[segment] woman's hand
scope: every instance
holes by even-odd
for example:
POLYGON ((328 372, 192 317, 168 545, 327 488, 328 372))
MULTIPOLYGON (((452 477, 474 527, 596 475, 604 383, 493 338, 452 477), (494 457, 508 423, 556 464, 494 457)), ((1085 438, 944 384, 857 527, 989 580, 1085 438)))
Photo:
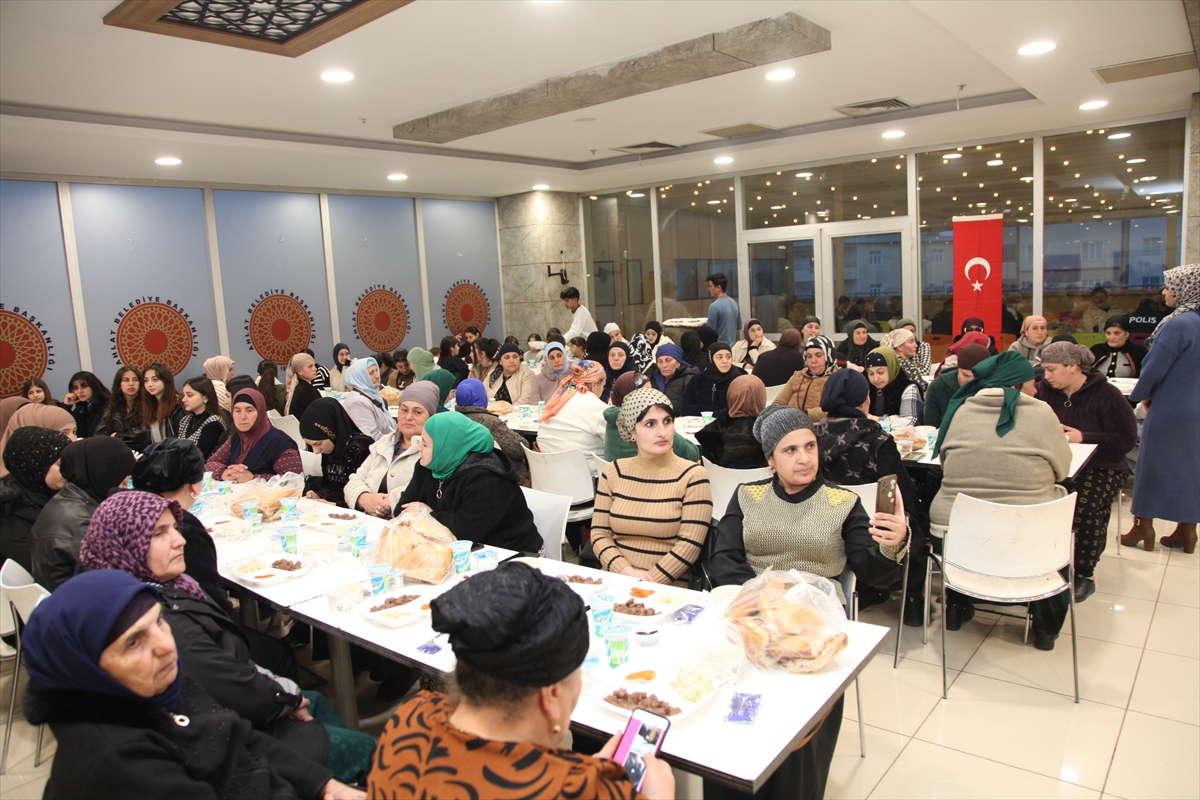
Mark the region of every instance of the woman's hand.
POLYGON ((341 783, 332 779, 325 784, 321 791, 323 800, 364 800, 368 795, 364 792, 341 783))
POLYGON ((639 794, 651 800, 673 800, 675 796, 675 779, 670 765, 651 754, 647 753, 642 756, 645 766, 644 781, 639 794))
POLYGON ((624 731, 619 731, 615 733, 595 755, 598 759, 612 760, 624 731))
POLYGON ((248 482, 253 479, 253 475, 244 464, 235 464, 227 467, 223 473, 222 480, 240 483, 248 482))
POLYGON ((1067 438, 1067 441, 1071 443, 1082 443, 1083 439, 1082 432, 1078 429, 1066 425, 1062 425, 1062 428, 1067 438))
POLYGON ((630 566, 623 568, 619 574, 633 577, 639 580, 653 583, 655 582, 648 571, 638 570, 630 566))
POLYGON ((877 543, 882 546, 897 546, 907 539, 908 527, 904 512, 903 499, 897 490, 896 497, 896 513, 890 514, 877 511, 872 520, 870 532, 877 543))
POLYGON ((304 722, 312 721, 313 718, 307 709, 310 705, 310 700, 305 696, 299 705, 288 716, 292 719, 304 722))
POLYGON ((1151 398, 1148 397, 1141 401, 1142 405, 1146 411, 1149 411, 1151 407, 1151 398))
POLYGON ((402 512, 406 512, 419 513, 423 511, 427 513, 432 513, 432 509, 427 505, 421 502, 411 502, 402 506, 402 512))
POLYGON ((376 493, 364 493, 360 494, 356 502, 359 509, 372 516, 381 517, 385 517, 390 513, 391 509, 390 497, 388 494, 376 493))
POLYGON ((75 392, 70 392, 64 397, 63 404, 68 406, 72 405, 77 402, 75 392))

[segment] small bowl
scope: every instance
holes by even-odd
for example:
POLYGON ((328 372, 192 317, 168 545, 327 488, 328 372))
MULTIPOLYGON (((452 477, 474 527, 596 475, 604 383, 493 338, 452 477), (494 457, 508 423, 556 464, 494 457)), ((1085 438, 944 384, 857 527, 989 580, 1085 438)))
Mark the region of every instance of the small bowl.
POLYGON ((717 612, 722 615, 736 596, 740 593, 743 587, 739 585, 726 585, 713 588, 710 593, 714 602, 714 607, 717 612))
POLYGON ((356 583, 345 582, 328 587, 324 592, 331 612, 338 613, 352 613, 363 597, 362 585, 356 583))
POLYGON ((638 645, 647 647, 657 645, 659 641, 659 633, 657 629, 650 629, 646 630, 635 630, 632 635, 633 641, 638 645))
POLYGON ((311 543, 300 547, 300 551, 305 561, 308 561, 315 565, 320 564, 331 564, 334 556, 334 544, 332 540, 311 543))

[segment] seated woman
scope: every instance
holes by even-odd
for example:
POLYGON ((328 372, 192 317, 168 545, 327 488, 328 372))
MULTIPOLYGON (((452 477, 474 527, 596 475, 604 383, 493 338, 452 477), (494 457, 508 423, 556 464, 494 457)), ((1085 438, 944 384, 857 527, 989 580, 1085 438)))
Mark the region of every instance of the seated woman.
POLYGON ((674 780, 670 766, 652 756, 645 757, 646 777, 639 794, 621 766, 612 760, 620 735, 613 736, 595 756, 586 756, 562 747, 582 687, 581 666, 589 648, 589 625, 582 599, 562 583, 523 564, 509 562, 464 582, 431 601, 433 630, 447 634, 455 657, 456 698, 424 691, 397 709, 385 727, 367 785, 372 797, 429 796, 464 796, 490 798, 577 798, 615 800, 634 797, 673 798, 674 780), (528 782, 530 765, 534 765, 536 786, 528 782))
MULTIPOLYGON (((806 415, 794 408, 771 405, 759 417, 754 430, 776 476, 739 486, 717 528, 709 569, 715 585, 740 585, 769 569, 796 569, 831 579, 841 600, 845 601, 837 577, 848 567, 860 584, 885 589, 901 575, 901 565, 906 549, 907 530, 902 497, 894 514, 877 513, 869 518, 857 496, 839 487, 820 472, 822 461, 817 433, 806 415)), ((842 720, 843 698, 839 698, 809 743, 792 754, 755 797, 822 797, 842 720)), ((705 798, 743 796, 706 781, 705 798)))
MULTIPOLYGON (((615 383, 610 399, 611 405, 604 409, 603 416, 605 421, 604 444, 604 460, 612 462, 620 458, 631 458, 636 456, 638 452, 636 444, 623 440, 617 426, 621 405, 628 394, 639 388, 650 385, 650 378, 642 374, 624 374, 615 383)), ((693 462, 699 461, 700 455, 698 447, 678 433, 674 433, 672 451, 682 459, 693 462)))
POLYGON ((988 357, 999 354, 995 347, 988 345, 992 338, 981 331, 971 331, 962 334, 947 350, 946 355, 939 365, 935 374, 940 375, 943 371, 956 367, 959 354, 963 348, 972 344, 983 346, 988 357))
POLYGON ((94 570, 120 570, 157 587, 164 606, 164 618, 174 634, 183 670, 215 700, 312 762, 325 764, 339 780, 354 784, 369 770, 374 741, 366 734, 346 730, 324 697, 315 691, 303 695, 294 681, 261 668, 251 658, 249 644, 238 625, 186 572, 185 540, 180 531, 184 515, 177 501, 137 490, 115 494, 99 505, 79 549, 82 566, 94 570))
MULTIPOLYGON (((256 387, 263 395, 269 411, 273 410, 283 416, 287 403, 287 386, 278 382, 278 368, 272 359, 264 359, 259 362, 257 370, 258 380, 256 387)), ((221 407, 228 410, 228 396, 227 395, 225 405, 221 407)), ((226 385, 226 391, 228 395, 228 385, 226 385)))
POLYGON ((1036 315, 1029 315, 1022 321, 1020 337, 1009 346, 1008 350, 1019 353, 1035 366, 1040 364, 1041 351, 1048 342, 1049 337, 1047 320, 1044 316, 1036 315))
POLYGON ((630 352, 638 372, 644 372, 654 363, 655 351, 660 343, 664 343, 661 330, 662 326, 656 321, 651 321, 646 324, 644 331, 633 335, 629 341, 630 352))
POLYGON ((777 348, 768 352, 762 353, 754 368, 754 374, 762 380, 765 386, 772 387, 785 385, 797 371, 803 370, 806 366, 805 356, 802 350, 803 342, 799 330, 791 327, 782 331, 777 348))
POLYGON ((69 382, 70 390, 65 399, 64 404, 77 422, 76 434, 78 438, 86 438, 95 434, 104 414, 110 395, 108 388, 104 386, 96 375, 87 371, 74 373, 69 382))
MULTIPOLYGON (((650 379, 651 385, 667 396, 673 410, 672 416, 681 414, 683 394, 689 382, 699 373, 699 369, 693 366, 685 359, 683 351, 678 345, 667 343, 658 348, 656 361, 647 374, 650 379)), ((700 340, 696 337, 697 345, 700 340)))
POLYGON ((396 368, 395 363, 390 352, 376 352, 373 357, 375 358, 380 370, 380 377, 381 385, 387 385, 396 368))
POLYGON ((259 478, 265 478, 290 473, 303 474, 303 466, 296 443, 288 434, 272 426, 266 413, 264 397, 256 389, 244 389, 235 393, 232 402, 233 432, 207 461, 206 470, 213 472, 213 479, 243 483, 259 478))
POLYGON ((559 385, 568 372, 568 363, 566 347, 558 342, 549 342, 545 348, 545 356, 542 364, 536 375, 534 390, 529 402, 548 402, 558 390, 559 385))
POLYGON ((881 347, 891 348, 895 354, 898 364, 908 379, 910 383, 916 386, 922 398, 929 382, 927 375, 931 367, 921 365, 918 358, 918 349, 919 343, 914 334, 906 328, 898 328, 887 333, 882 339, 881 347))
POLYGON ((403 509, 424 507, 459 538, 528 553, 538 553, 542 548, 542 540, 519 486, 517 474, 508 456, 494 449, 494 440, 487 429, 455 411, 435 415, 426 421, 420 441, 420 461, 409 484, 402 494, 395 509, 397 516, 403 509))
POLYGON ((128 479, 136 463, 133 452, 121 440, 110 437, 92 437, 69 444, 60 454, 59 471, 65 483, 47 503, 30 530, 30 545, 31 573, 37 582, 52 592, 79 571, 78 548, 92 514, 109 493, 128 479))
MULTIPOLYGON (((1061 495, 1055 484, 1067 478, 1072 458, 1061 424, 1051 408, 1035 398, 1034 367, 1020 352, 1011 350, 985 360, 974 368, 975 379, 963 386, 951 401, 943 417, 936 446, 941 461, 943 476, 941 487, 930 507, 930 520, 934 533, 948 526, 954 499, 961 493, 985 501, 1015 505, 1034 505, 1058 499, 1061 495), (1019 480, 995 480, 998 475, 1020 476, 1019 480)), ((1030 605, 1037 649, 1052 650, 1070 605, 1066 593, 1030 605)), ((957 630, 974 616, 974 604, 963 596, 951 594, 945 613, 946 630, 957 630)))
POLYGON ((637 446, 637 457, 617 460, 608 466, 598 480, 590 538, 595 556, 605 570, 652 582, 685 585, 704 545, 712 515, 712 496, 707 473, 700 464, 682 459, 673 453, 674 421, 670 403, 662 393, 648 386, 629 393, 623 400, 617 424, 622 439, 637 446))
POLYGON ((916 426, 921 424, 923 409, 923 400, 919 390, 902 370, 896 354, 890 347, 880 346, 869 354, 867 360, 867 377, 873 388, 867 417, 891 428, 916 426))
MULTIPOLYGON (((328 388, 340 392, 346 391, 344 376, 345 369, 352 363, 353 359, 349 346, 345 343, 338 342, 334 347, 332 352, 333 360, 332 366, 328 369, 317 363, 317 376, 312 382, 315 388, 320 389, 328 388)), ((306 350, 307 354, 314 355, 306 350)))
POLYGON ((232 422, 222 410, 215 389, 215 384, 206 377, 193 377, 184 383, 181 401, 185 413, 180 421, 176 438, 187 440, 196 445, 205 458, 210 457, 219 446, 232 422))
POLYGON ((912 320, 907 318, 900 318, 891 327, 891 331, 906 330, 912 335, 916 343, 916 352, 911 358, 922 375, 926 375, 932 371, 931 345, 921 339, 916 323, 912 320))
POLYGON ((429 372, 423 380, 436 386, 438 390, 438 402, 434 413, 443 413, 449 410, 446 404, 450 395, 455 389, 457 379, 451 371, 435 368, 429 372))
POLYGON ((606 333, 602 331, 594 331, 587 335, 585 342, 585 351, 583 358, 587 360, 591 360, 603 365, 607 362, 607 352, 609 347, 612 342, 611 337, 606 333))
MULTIPOLYGON (((605 413, 609 407, 598 397, 604 390, 606 378, 604 370, 599 363, 582 359, 569 365, 567 374, 556 393, 547 403, 542 414, 536 442, 539 452, 554 453, 575 449, 583 452, 594 477, 599 474, 591 455, 602 456, 605 451, 605 413)), ((637 374, 630 371, 627 375, 637 374)))
POLYGON ((493 339, 485 337, 478 337, 471 342, 472 356, 469 377, 479 380, 487 386, 490 380, 497 380, 503 370, 497 362, 500 343, 493 339))
POLYGON ((983 344, 968 344, 959 350, 955 357, 955 365, 943 368, 927 389, 922 414, 923 425, 939 426, 945 411, 950 401, 959 388, 974 378, 973 370, 976 365, 991 356, 983 344))
POLYGON ((408 349, 396 349, 391 355, 397 369, 388 377, 387 385, 402 391, 416 380, 412 365, 408 358, 408 349))
MULTIPOLYGON (((71 441, 76 441, 76 421, 69 411, 58 406, 50 406, 25 402, 11 415, 0 439, 0 456, 7 452, 8 443, 15 432, 20 428, 33 427, 57 431, 64 435, 71 441)), ((0 478, 7 474, 7 469, 0 469, 0 478)))
POLYGON ((30 378, 23 383, 19 394, 34 404, 42 404, 52 406, 57 406, 58 404, 54 399, 48 385, 40 378, 30 378))
POLYGON ((571 360, 580 360, 586 358, 586 348, 587 340, 581 336, 577 336, 571 338, 567 343, 571 358, 571 360))
MULTIPOLYGON (((698 331, 686 331, 681 335, 680 344, 684 360, 698 371, 705 369, 708 365, 708 359, 705 350, 705 345, 698 331)), ((707 326, 702 326, 715 333, 715 331, 707 326)), ((712 336, 714 343, 717 337, 712 336)))
POLYGON ((762 381, 754 375, 743 375, 736 378, 730 383, 727 394, 728 402, 728 415, 718 417, 695 434, 705 458, 717 465, 731 469, 755 469, 767 467, 767 463, 759 443, 753 434, 753 425, 766 406, 766 391, 762 381))
POLYGON ((362 798, 366 795, 337 782, 330 771, 252 727, 250 722, 220 705, 185 671, 157 589, 122 571, 105 569, 81 574, 37 606, 21 638, 30 679, 23 705, 28 719, 49 725, 59 745, 43 797, 219 797, 236 785, 238 791, 253 797, 362 798))
POLYGON ((823 414, 820 408, 820 401, 826 381, 837 369, 835 349, 831 340, 824 336, 817 335, 809 339, 804 347, 805 369, 796 372, 786 383, 773 402, 780 405, 787 405, 805 412, 814 420, 819 419, 823 414))
POLYGON ((504 344, 498 348, 497 355, 499 370, 493 367, 483 382, 489 399, 507 402, 513 405, 528 405, 533 394, 536 377, 532 370, 522 364, 520 346, 515 344, 504 344))
POLYGON ((801 325, 801 334, 803 341, 807 342, 816 336, 821 335, 822 331, 822 327, 821 322, 817 316, 808 315, 803 318, 801 325))
POLYGON ((122 366, 117 368, 110 395, 110 400, 102 418, 95 431, 95 436, 114 436, 122 440, 132 449, 139 451, 152 442, 149 426, 143 422, 141 398, 142 384, 140 373, 132 367, 122 366))
POLYGON ((455 376, 456 383, 469 378, 469 367, 466 361, 459 356, 459 342, 454 336, 445 336, 441 341, 439 348, 440 352, 437 361, 438 368, 448 371, 455 376))
POLYGON ((744 369, 753 369, 760 355, 775 349, 775 345, 765 334, 760 320, 752 318, 745 323, 743 330, 744 338, 735 343, 732 348, 733 361, 738 366, 744 369))
POLYGON ((985 341, 976 341, 976 343, 985 345, 992 355, 998 354, 994 338, 985 333, 985 324, 981 318, 975 317, 965 319, 962 323, 960 333, 954 337, 952 344, 957 344, 972 334, 982 335, 985 341))
POLYGON ((413 370, 413 381, 421 381, 435 366, 432 354, 426 349, 419 347, 409 349, 408 358, 413 370))
POLYGON ((529 479, 526 449, 521 435, 510 429, 507 424, 496 415, 487 410, 488 398, 483 384, 475 379, 468 379, 461 382, 456 390, 455 410, 487 428, 491 433, 496 445, 509 457, 517 471, 521 483, 526 483, 529 479))
POLYGON ((3 460, 9 474, 0 479, 0 561, 12 558, 27 571, 32 572, 30 549, 30 531, 42 509, 65 483, 59 468, 59 459, 62 451, 71 442, 60 432, 34 427, 24 427, 15 431, 10 439, 11 447, 5 450, 3 460))
POLYGON ((718 341, 708 347, 709 357, 709 366, 693 378, 686 387, 681 402, 682 416, 698 416, 705 412, 712 412, 715 417, 725 417, 728 413, 728 403, 726 396, 729 386, 733 380, 746 374, 745 370, 735 365, 731 349, 728 344, 718 341))
POLYGON ((611 393, 613 385, 620 376, 629 372, 638 372, 628 344, 622 341, 614 341, 609 346, 606 359, 602 364, 607 377, 600 399, 607 403, 611 393))
POLYGON ((180 422, 185 413, 175 386, 174 377, 166 365, 159 363, 151 363, 143 369, 142 417, 150 428, 152 442, 177 436, 180 422))
POLYGON ((314 358, 306 353, 300 352, 293 356, 289 364, 285 405, 282 413, 299 419, 309 405, 321 397, 321 392, 312 384, 317 376, 317 365, 314 358))
POLYGON ((313 452, 321 456, 322 476, 306 478, 306 497, 345 506, 344 492, 351 475, 355 473, 366 459, 374 440, 362 433, 340 403, 332 398, 320 398, 306 409, 300 421, 300 434, 313 452))
POLYGON ((387 404, 380 393, 379 368, 373 357, 359 359, 345 369, 343 374, 346 386, 346 392, 341 401, 346 411, 361 431, 375 441, 388 433, 395 431, 395 422, 389 414, 387 404))
POLYGON ((1105 342, 1094 345, 1091 350, 1095 359, 1094 370, 1108 378, 1134 378, 1139 376, 1142 362, 1147 353, 1146 348, 1130 340, 1129 317, 1122 315, 1108 317, 1104 325, 1105 342))
POLYGON ((429 381, 417 381, 403 391, 398 408, 397 431, 385 435, 372 445, 367 459, 348 480, 344 492, 345 501, 348 506, 378 517, 388 517, 411 479, 421 454, 414 440, 423 430, 425 422, 435 413, 438 405, 438 387, 429 381))
MULTIPOLYGON (((226 356, 218 355, 205 360, 203 364, 204 376, 211 381, 218 400, 219 408, 228 412, 230 407, 230 396, 227 387, 227 383, 235 374, 235 362, 226 356)), ((261 374, 263 366, 260 362, 259 373, 261 374)), ((273 367, 275 362, 270 362, 273 367)))
POLYGON ((847 367, 861 372, 865 370, 867 354, 873 349, 879 346, 879 342, 870 337, 866 324, 859 320, 847 324, 847 338, 840 343, 836 350, 837 360, 845 362, 847 367))

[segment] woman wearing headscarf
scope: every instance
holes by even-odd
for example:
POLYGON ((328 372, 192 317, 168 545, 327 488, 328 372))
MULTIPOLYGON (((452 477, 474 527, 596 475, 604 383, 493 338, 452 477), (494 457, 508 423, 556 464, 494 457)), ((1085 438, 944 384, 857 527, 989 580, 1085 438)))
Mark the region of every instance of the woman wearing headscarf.
POLYGON ((891 428, 920 426, 923 413, 923 401, 920 391, 903 370, 895 352, 890 347, 880 346, 868 354, 866 376, 873 388, 870 394, 871 402, 867 417, 891 428))
POLYGON ((726 396, 730 384, 735 379, 746 374, 745 370, 735 365, 731 347, 727 344, 719 341, 709 346, 709 366, 688 382, 681 400, 681 416, 698 416, 706 411, 711 412, 717 417, 722 417, 728 414, 728 403, 726 396))
POLYGON ((456 389, 455 410, 488 429, 492 435, 496 445, 509 457, 518 473, 520 483, 526 483, 529 479, 528 465, 525 453, 527 449, 520 434, 510 429, 506 423, 495 414, 487 410, 488 399, 486 390, 481 382, 475 379, 468 379, 461 382, 456 389))
POLYGON ((767 466, 761 447, 753 433, 754 422, 762 412, 766 404, 765 386, 756 375, 743 375, 732 379, 727 390, 728 413, 718 417, 695 434, 704 456, 713 463, 729 469, 759 469, 767 466))
POLYGON ((781 386, 789 381, 796 372, 805 369, 806 363, 803 347, 804 342, 799 331, 793 327, 782 331, 777 347, 773 350, 762 353, 754 368, 754 374, 760 378, 767 387, 781 386))
MULTIPOLYGON (((647 374, 653 386, 668 397, 676 414, 681 414, 683 394, 688 384, 701 371, 686 359, 683 350, 677 345, 668 343, 659 347, 655 365, 651 367, 647 374)), ((686 333, 683 338, 688 338, 686 333)))
POLYGON ((207 461, 206 469, 212 472, 214 479, 243 483, 258 478, 268 479, 274 476, 290 473, 303 474, 303 465, 295 441, 286 433, 272 426, 266 413, 265 400, 256 389, 244 389, 235 393, 232 402, 233 429, 230 435, 207 461))
POLYGON ((410 481, 420 456, 416 438, 422 433, 425 422, 436 413, 439 403, 439 387, 430 381, 416 381, 402 392, 397 412, 397 430, 384 435, 371 446, 368 457, 347 482, 344 492, 346 505, 377 517, 388 517, 410 481))
MULTIPOLYGON (((755 433, 775 475, 767 479, 739 486, 713 535, 717 536, 709 568, 715 585, 743 584, 769 568, 778 570, 797 569, 830 579, 841 600, 837 576, 849 567, 861 586, 885 588, 900 577, 907 536, 903 502, 898 504, 897 513, 868 516, 857 496, 822 474, 820 446, 814 426, 805 414, 791 407, 773 405, 764 410, 755 424, 755 433)), ((769 798, 822 797, 842 720, 843 698, 839 698, 808 744, 791 754, 756 796, 769 798)), ((704 797, 744 796, 705 781, 704 797)))
POLYGON ((536 377, 533 371, 522 364, 520 345, 506 343, 498 348, 497 353, 498 370, 493 367, 484 383, 489 399, 507 402, 513 405, 525 405, 529 403, 534 391, 536 377))
POLYGON ((927 375, 931 367, 922 365, 918 358, 919 343, 914 334, 906 328, 898 328, 886 334, 882 339, 881 347, 888 347, 895 353, 899 366, 912 384, 916 386, 922 398, 929 382, 927 375))
POLYGON ((306 497, 344 506, 344 492, 349 479, 367 458, 374 440, 362 433, 341 404, 334 398, 320 398, 308 407, 299 423, 300 433, 312 452, 321 456, 322 475, 305 479, 306 497))
MULTIPOLYGON (((924 425, 939 426, 950 400, 959 388, 974 378, 973 370, 976 365, 992 356, 983 344, 965 344, 955 356, 955 364, 939 371, 938 375, 931 383, 925 395, 921 421, 924 425)), ((982 339, 982 334, 968 334, 968 336, 978 336, 982 339)), ((965 342, 965 338, 957 344, 965 342)))
MULTIPOLYGON (((1035 505, 1059 499, 1062 491, 1054 485, 1068 477, 1072 456, 1060 422, 1050 407, 1035 398, 1034 367, 1020 352, 1010 350, 979 363, 974 370, 975 378, 959 389, 952 399, 942 420, 935 449, 940 456, 943 475, 941 486, 930 507, 930 521, 937 543, 947 529, 954 500, 960 493, 989 502, 1016 505, 1035 505), (1010 476, 1011 480, 997 480, 997 476, 1010 476)), ((1064 594, 1030 605, 1037 649, 1052 650, 1068 610, 1069 598, 1064 594)), ((974 605, 964 597, 952 594, 945 610, 946 630, 957 630, 974 616, 974 605)))
MULTIPOLYGON (((626 396, 635 390, 644 386, 650 386, 650 379, 647 375, 626 373, 617 380, 610 396, 610 405, 604 409, 605 430, 604 435, 604 460, 612 462, 620 458, 631 458, 637 455, 637 446, 630 442, 626 442, 621 436, 617 426, 621 406, 626 396)), ((686 461, 695 462, 700 460, 700 453, 698 447, 678 433, 674 433, 672 450, 675 454, 686 461)))
POLYGON ((646 326, 644 332, 635 333, 629 340, 629 349, 636 368, 639 372, 643 372, 654 363, 654 352, 661 336, 661 325, 654 321, 650 321, 646 326), (652 326, 658 326, 656 331, 652 326))
POLYGON ((379 368, 373 357, 360 358, 344 370, 343 374, 347 391, 341 400, 343 407, 360 430, 374 441, 395 430, 396 425, 389 412, 387 404, 380 392, 379 368))
POLYGON ((95 436, 114 436, 122 440, 131 448, 136 451, 142 450, 152 442, 152 436, 148 425, 143 421, 141 395, 143 390, 141 374, 134 368, 127 366, 119 366, 115 374, 110 395, 110 401, 95 432, 95 436))
POLYGON ((771 350, 775 349, 775 345, 765 334, 761 321, 756 318, 752 318, 745 323, 743 330, 744 338, 735 343, 732 348, 733 359, 735 364, 740 367, 753 369, 760 355, 771 350))
POLYGON ((818 335, 809 339, 804 348, 805 368, 794 373, 774 399, 774 404, 787 405, 807 413, 815 421, 824 415, 820 408, 820 400, 826 381, 837 369, 835 349, 831 340, 824 336, 818 335))
POLYGON ((1122 315, 1110 316, 1102 327, 1106 340, 1090 348, 1095 360, 1094 370, 1108 378, 1135 378, 1139 375, 1142 362, 1147 354, 1146 348, 1131 341, 1129 317, 1122 315))
POLYGON ((867 354, 874 348, 880 346, 878 342, 870 337, 866 324, 859 319, 848 324, 846 332, 848 337, 838 345, 836 352, 837 359, 845 362, 847 367, 861 372, 865 370, 867 354))
POLYGON ((450 395, 455 389, 457 378, 453 373, 436 367, 427 374, 423 381, 432 384, 437 387, 438 397, 435 413, 443 413, 450 410, 446 404, 450 395))
MULTIPOLYGON (((931 345, 927 342, 922 341, 917 325, 913 320, 906 318, 900 318, 892 326, 892 332, 905 330, 912 334, 916 347, 914 355, 910 357, 922 376, 926 375, 932 371, 931 345)), ((895 349, 896 344, 890 345, 895 349)), ((889 344, 885 340, 883 344, 889 344)))
POLYGON ((639 371, 633 358, 628 344, 622 341, 617 341, 609 345, 606 359, 603 363, 606 374, 606 381, 601 398, 606 403, 609 399, 613 385, 618 377, 626 373, 639 371))
POLYGON ((989 357, 999 354, 995 347, 988 344, 992 339, 981 331, 967 331, 952 344, 948 348, 946 355, 935 372, 935 376, 940 375, 944 371, 957 366, 958 356, 962 349, 972 344, 983 346, 989 357))
POLYGON ((63 402, 75 419, 77 424, 77 438, 85 438, 94 435, 101 420, 110 397, 109 391, 95 374, 87 371, 81 371, 74 374, 69 381, 70 390, 63 402))
POLYGON ((598 475, 597 467, 590 456, 604 456, 605 416, 607 405, 599 398, 605 387, 605 371, 598 362, 583 360, 569 365, 567 376, 561 381, 559 389, 546 404, 541 417, 536 443, 540 452, 553 453, 577 449, 584 453, 593 476, 598 475))
POLYGON ((807 342, 816 336, 821 335, 822 328, 820 319, 816 316, 808 315, 803 318, 800 331, 803 340, 807 342))
POLYGON ((622 439, 637 446, 638 456, 614 461, 603 472, 597 486, 591 532, 592 551, 604 570, 652 582, 686 586, 690 571, 696 563, 704 545, 712 515, 712 496, 707 473, 702 465, 682 459, 673 453, 674 421, 670 403, 664 394, 648 386, 630 392, 623 401, 617 423, 622 439))
POLYGON ((0 436, 7 428, 8 423, 13 415, 21 407, 30 403, 26 397, 8 397, 0 401, 0 436))
POLYGON ((218 355, 205 360, 203 364, 205 376, 212 382, 220 407, 226 411, 230 409, 230 398, 226 384, 235 374, 235 362, 226 356, 218 355))
POLYGON ((545 347, 545 356, 541 366, 536 375, 533 395, 530 399, 531 402, 548 402, 556 392, 562 380, 568 373, 568 359, 566 346, 559 342, 549 342, 545 347))
POLYGON ((133 452, 119 439, 108 437, 93 437, 68 444, 62 451, 59 460, 59 471, 65 483, 46 504, 30 531, 30 548, 31 572, 37 582, 52 592, 79 571, 78 547, 86 524, 101 501, 131 475, 136 462, 133 452))
POLYGON ((585 338, 585 351, 582 358, 586 360, 591 360, 597 363, 602 364, 606 363, 607 352, 612 340, 610 336, 602 331, 594 331, 585 338))
POLYGON ((993 337, 985 333, 985 324, 981 318, 976 317, 972 317, 964 320, 961 326, 960 333, 954 337, 952 344, 956 344, 962 341, 966 337, 974 333, 982 335, 986 341, 976 343, 984 344, 988 348, 992 355, 996 355, 998 351, 993 337))
MULTIPOLYGON (((512 800, 519 797, 625 800, 641 795, 613 756, 620 737, 615 735, 595 756, 577 754, 562 747, 573 711, 582 691, 581 666, 589 648, 589 627, 583 601, 561 581, 547 577, 524 564, 509 562, 464 582, 431 601, 432 627, 448 636, 456 663, 454 672, 457 697, 423 691, 399 708, 385 727, 367 785, 371 796, 465 796, 512 800), (536 787, 528 782, 530 765, 536 765, 536 787)), ((674 797, 674 778, 668 765, 652 756, 645 757, 644 797, 674 797)))
POLYGON ((1048 324, 1045 316, 1031 315, 1024 318, 1021 327, 1021 333, 1018 339, 1009 346, 1008 350, 1020 353, 1032 364, 1039 365, 1041 352, 1048 340, 1048 324))
POLYGON ((1149 352, 1143 361, 1138 383, 1130 396, 1131 402, 1141 402, 1146 411, 1137 463, 1132 512, 1135 518, 1134 527, 1125 538, 1153 541, 1153 518, 1173 519, 1178 524, 1172 535, 1159 539, 1164 546, 1182 549, 1187 555, 1195 552, 1197 537, 1196 526, 1200 519, 1200 492, 1180 489, 1179 476, 1200 474, 1200 422, 1196 409, 1200 407, 1200 264, 1189 264, 1165 271, 1163 295, 1167 305, 1176 308, 1161 320, 1148 341, 1149 352))
MULTIPOLYGON (((22 405, 11 415, 0 439, 0 457, 7 451, 8 443, 15 431, 23 427, 34 427, 57 431, 64 434, 71 441, 76 440, 76 430, 77 424, 73 416, 64 408, 39 404, 27 403, 22 405)), ((0 478, 8 474, 8 470, 0 464, 0 478)))
POLYGON ((33 725, 49 723, 58 745, 44 798, 89 797, 197 797, 358 798, 364 795, 334 780, 331 771, 311 761, 267 735, 253 729, 250 722, 220 705, 184 670, 170 626, 165 623, 158 590, 119 570, 96 570, 76 577, 36 607, 21 638, 30 682, 22 705, 33 725))
POLYGON ((61 432, 34 427, 27 427, 16 430, 11 438, 11 448, 5 451, 3 458, 9 474, 0 479, 0 562, 12 558, 27 571, 32 571, 30 548, 30 531, 42 509, 64 483, 58 464, 61 453, 70 442, 61 432))
POLYGON ((283 414, 292 416, 299 419, 309 405, 321 397, 321 393, 313 384, 317 374, 317 366, 314 358, 306 353, 300 352, 293 356, 288 367, 286 399, 283 414))
POLYGON ((432 354, 426 349, 419 347, 414 347, 408 351, 408 360, 412 367, 414 382, 422 380, 435 366, 432 354))
POLYGON ((681 336, 680 346, 683 354, 683 360, 698 370, 703 370, 708 366, 704 343, 698 331, 685 331, 681 336))
POLYGON ((331 368, 326 370, 318 364, 318 371, 317 386, 323 378, 327 387, 339 392, 347 391, 344 375, 346 368, 350 366, 353 360, 349 346, 344 343, 337 343, 333 349, 333 364, 331 368))

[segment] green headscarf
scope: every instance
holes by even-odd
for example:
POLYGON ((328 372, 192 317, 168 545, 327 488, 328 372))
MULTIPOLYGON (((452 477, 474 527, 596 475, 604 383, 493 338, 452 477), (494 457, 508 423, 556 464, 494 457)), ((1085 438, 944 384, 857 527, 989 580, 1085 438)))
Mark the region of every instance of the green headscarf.
POLYGON ((901 367, 895 350, 889 346, 878 346, 870 351, 867 355, 869 356, 877 354, 883 358, 888 369, 889 383, 895 381, 901 371, 901 367))
POLYGON ((423 379, 434 367, 433 355, 422 347, 413 347, 408 354, 408 359, 413 368, 414 374, 414 380, 418 381, 423 379))
POLYGON ((433 454, 428 468, 436 479, 444 480, 450 477, 471 453, 490 453, 494 448, 494 440, 489 430, 482 425, 457 412, 446 412, 432 417, 425 422, 424 432, 432 441, 433 454))
POLYGON ((439 405, 436 413, 441 413, 447 411, 444 404, 449 395, 450 391, 454 389, 456 384, 456 378, 454 374, 447 370, 439 368, 435 368, 427 373, 424 380, 429 381, 438 386, 439 390, 439 405))
POLYGON ((996 427, 997 436, 1003 437, 1015 427, 1015 411, 1020 391, 1013 387, 1022 385, 1035 378, 1033 365, 1017 351, 1006 351, 978 363, 973 371, 975 378, 959 388, 949 401, 941 423, 935 448, 935 455, 940 452, 954 415, 964 402, 985 388, 1004 388, 1004 399, 996 427))

